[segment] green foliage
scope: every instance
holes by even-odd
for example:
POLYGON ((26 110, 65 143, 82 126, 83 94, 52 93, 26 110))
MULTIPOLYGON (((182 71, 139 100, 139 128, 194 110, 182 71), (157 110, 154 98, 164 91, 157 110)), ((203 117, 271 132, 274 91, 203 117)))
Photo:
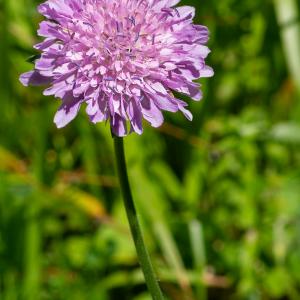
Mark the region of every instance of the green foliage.
MULTIPOLYGON (((300 145, 299 61, 299 0, 278 1, 243 0, 202 1, 184 0, 183 4, 191 4, 197 7, 197 22, 208 25, 211 32, 209 64, 213 66, 216 74, 213 79, 202 81, 205 98, 199 104, 188 100, 195 119, 191 124, 179 114, 165 113, 165 125, 157 130, 146 126, 143 136, 131 135, 125 139, 130 178, 147 243, 164 292, 172 300, 238 299, 300 299, 300 145)), ((5 300, 28 299, 88 299, 95 300, 124 299, 145 300, 149 299, 135 253, 117 183, 110 130, 106 124, 91 125, 83 113, 65 129, 57 130, 51 121, 59 104, 57 100, 41 96, 41 89, 22 87, 17 79, 19 74, 32 68, 26 59, 34 55, 31 45, 37 41, 35 31, 40 18, 36 12, 37 0, 0 0, 0 101, 1 107, 0 130, 0 298, 5 300)))

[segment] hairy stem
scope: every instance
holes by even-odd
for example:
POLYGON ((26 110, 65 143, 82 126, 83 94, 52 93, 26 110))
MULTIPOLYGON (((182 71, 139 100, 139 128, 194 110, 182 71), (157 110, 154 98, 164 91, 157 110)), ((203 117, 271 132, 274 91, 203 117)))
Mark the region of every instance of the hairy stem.
POLYGON ((135 245, 139 261, 145 278, 146 284, 150 293, 152 296, 153 300, 164 300, 164 298, 161 291, 152 266, 151 260, 145 245, 133 199, 129 183, 125 159, 124 151, 123 138, 119 137, 114 137, 115 154, 116 158, 118 172, 120 185, 128 219, 132 235, 135 245))

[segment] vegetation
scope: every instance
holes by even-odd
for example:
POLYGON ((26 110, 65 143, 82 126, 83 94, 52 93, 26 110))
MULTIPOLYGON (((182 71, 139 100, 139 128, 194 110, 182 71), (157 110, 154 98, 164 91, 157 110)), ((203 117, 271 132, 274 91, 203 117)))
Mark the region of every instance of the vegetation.
MULTIPOLYGON (((240 300, 289 299, 300 299, 300 94, 300 43, 299 0, 223 0, 197 1, 181 1, 197 7, 197 22, 208 26, 211 32, 209 65, 215 68, 215 77, 203 82, 204 98, 199 104, 188 99, 194 118, 190 123, 180 114, 165 113, 165 125, 157 130, 146 126, 143 136, 133 134, 125 139, 125 144, 130 178, 148 246, 164 293, 172 300, 236 299, 240 300)), ((37 0, 0 0, 0 101, 1 107, 0 130, 0 298, 4 300, 69 299, 110 300, 145 300, 149 299, 135 253, 117 183, 112 142, 109 126, 104 124, 91 125, 83 113, 65 129, 57 130, 52 120, 59 103, 56 99, 42 97, 41 89, 23 87, 18 80, 19 74, 32 68, 26 59, 32 55, 32 45, 37 42, 36 29, 41 17, 36 13, 37 0)))

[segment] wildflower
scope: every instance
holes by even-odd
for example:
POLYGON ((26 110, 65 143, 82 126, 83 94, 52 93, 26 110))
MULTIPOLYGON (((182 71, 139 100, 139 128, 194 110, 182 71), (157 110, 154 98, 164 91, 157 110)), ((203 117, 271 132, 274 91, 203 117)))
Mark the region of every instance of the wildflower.
POLYGON ((199 85, 193 80, 214 75, 212 69, 205 65, 205 59, 210 51, 205 45, 208 39, 208 31, 205 26, 193 24, 194 8, 189 6, 173 7, 181 0, 49 0, 39 6, 38 11, 48 19, 40 23, 38 34, 46 39, 34 47, 41 52, 41 57, 35 61, 34 70, 21 75, 20 80, 24 85, 51 85, 44 91, 44 95, 52 95, 63 100, 54 120, 58 128, 63 127, 75 118, 81 105, 87 103, 86 112, 93 123, 109 120, 113 134, 124 137, 128 132, 126 123, 130 122, 130 132, 142 133, 142 118, 146 119, 155 128, 163 123, 162 111, 181 111, 191 121, 192 115, 186 108, 187 104, 183 101, 175 98, 172 91, 185 94, 196 100, 200 100, 202 96, 199 85))

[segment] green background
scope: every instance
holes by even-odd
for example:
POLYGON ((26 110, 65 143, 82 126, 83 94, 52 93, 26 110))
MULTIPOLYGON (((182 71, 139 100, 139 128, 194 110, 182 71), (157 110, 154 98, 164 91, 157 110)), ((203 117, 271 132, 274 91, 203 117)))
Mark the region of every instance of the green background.
MULTIPOLYGON (((299 0, 189 0, 181 3, 197 6, 196 22, 208 26, 211 33, 209 45, 212 51, 207 62, 215 69, 215 77, 203 81, 204 99, 199 103, 186 99, 194 116, 193 122, 189 122, 180 114, 165 113, 165 124, 157 130, 146 125, 142 136, 133 134, 125 139, 125 143, 130 179, 146 239, 163 290, 170 300, 238 299, 300 299, 300 96, 300 47, 299 0)), ((42 97, 42 88, 25 88, 18 81, 19 75, 33 67, 25 61, 32 53, 32 45, 37 42, 36 30, 41 17, 36 13, 37 0, 0 0, 0 251, 0 298, 4 300, 72 299, 105 300, 149 300, 130 235, 116 178, 112 142, 108 124, 90 124, 84 111, 66 128, 57 131, 52 120, 60 101, 50 97, 42 97)))

